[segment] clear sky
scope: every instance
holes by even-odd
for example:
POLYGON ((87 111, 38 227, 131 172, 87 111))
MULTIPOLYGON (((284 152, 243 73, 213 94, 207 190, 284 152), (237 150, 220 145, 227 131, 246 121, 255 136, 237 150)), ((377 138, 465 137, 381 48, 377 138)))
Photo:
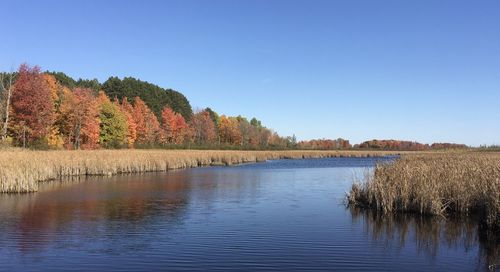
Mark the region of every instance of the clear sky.
POLYGON ((413 1, 341 1, 213 0, 187 1, 13 1, 0 1, 2 33, 0 44, 0 70, 8 70, 24 62, 49 70, 62 71, 75 78, 97 78, 102 82, 110 76, 132 76, 184 93, 194 108, 209 106, 220 113, 256 117, 283 135, 296 134, 298 139, 344 137, 355 143, 374 138, 413 140, 423 142, 458 142, 472 145, 487 144, 500 144, 500 1, 417 0, 413 1))

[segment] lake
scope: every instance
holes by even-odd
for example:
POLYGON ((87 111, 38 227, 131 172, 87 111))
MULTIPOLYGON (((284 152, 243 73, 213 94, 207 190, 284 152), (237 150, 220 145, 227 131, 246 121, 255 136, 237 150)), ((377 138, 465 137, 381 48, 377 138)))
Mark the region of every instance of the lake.
MULTIPOLYGON (((389 161, 394 158, 339 158, 273 161, 229 167, 209 167, 148 174, 81 178, 43 183, 39 192, 31 194, 0 194, 0 270, 11 271, 201 271, 209 270, 226 271, 402 271, 462 271, 487 270, 490 265, 500 263, 500 240, 493 234, 482 231, 473 219, 447 219, 407 215, 381 216, 373 212, 346 207, 344 199, 353 181, 362 179, 378 161, 389 161)), ((492 265, 491 270, 499 269, 492 265)))

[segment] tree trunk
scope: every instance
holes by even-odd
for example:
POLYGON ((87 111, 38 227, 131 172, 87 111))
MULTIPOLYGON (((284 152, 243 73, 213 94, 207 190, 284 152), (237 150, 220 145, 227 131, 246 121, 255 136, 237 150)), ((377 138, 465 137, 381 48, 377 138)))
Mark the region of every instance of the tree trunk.
POLYGON ((81 122, 79 122, 76 127, 75 136, 75 147, 78 151, 80 149, 81 145, 81 141, 80 137, 81 131, 81 122))
POLYGON ((23 148, 26 148, 26 125, 25 127, 23 123, 23 148))
POLYGON ((5 120, 3 126, 1 137, 0 139, 3 140, 5 140, 7 136, 7 132, 9 120, 10 107, 10 103, 12 94, 12 75, 11 73, 9 80, 8 90, 7 87, 6 89, 3 82, 3 78, 0 78, 1 82, 1 86, 4 91, 7 91, 7 98, 5 108, 5 120))

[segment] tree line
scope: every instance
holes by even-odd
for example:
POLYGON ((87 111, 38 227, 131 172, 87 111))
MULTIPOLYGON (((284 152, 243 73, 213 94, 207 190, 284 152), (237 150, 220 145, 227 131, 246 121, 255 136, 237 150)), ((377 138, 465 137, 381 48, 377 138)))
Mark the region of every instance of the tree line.
POLYGON ((422 143, 412 141, 392 140, 376 140, 376 139, 363 142, 359 144, 351 145, 349 141, 341 138, 335 140, 329 139, 315 139, 307 141, 302 141, 297 144, 298 149, 328 150, 347 150, 351 149, 356 150, 356 149, 363 150, 377 150, 400 151, 419 151, 432 150, 455 149, 464 149, 469 147, 463 144, 445 143, 422 144, 422 143))
POLYGON ((417 142, 396 140, 370 140, 353 146, 354 149, 364 149, 387 150, 396 150, 419 151, 431 150, 452 149, 464 149, 469 147, 463 144, 447 143, 441 143, 425 144, 417 142))
POLYGON ((42 72, 40 68, 22 64, 16 73, 2 73, 1 78, 0 119, 2 123, 0 138, 17 146, 34 148, 75 149, 154 147, 197 147, 220 148, 271 149, 293 148, 293 137, 282 137, 272 130, 263 126, 260 121, 254 118, 250 120, 242 116, 232 117, 218 114, 210 108, 193 112, 188 100, 180 93, 170 89, 164 89, 155 85, 129 77, 122 79, 112 77, 102 84, 95 80, 74 80, 63 73, 42 72))

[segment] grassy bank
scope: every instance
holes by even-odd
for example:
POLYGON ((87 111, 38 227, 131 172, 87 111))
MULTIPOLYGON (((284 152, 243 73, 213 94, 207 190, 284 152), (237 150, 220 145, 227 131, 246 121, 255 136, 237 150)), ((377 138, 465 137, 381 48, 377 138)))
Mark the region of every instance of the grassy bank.
POLYGON ((442 215, 457 214, 476 214, 486 226, 498 228, 500 224, 500 153, 462 152, 445 152, 443 153, 406 155, 390 164, 383 164, 376 166, 373 176, 368 178, 365 183, 354 184, 348 196, 348 200, 350 204, 376 209, 384 213, 399 212, 412 212, 422 214, 442 215))
POLYGON ((189 150, 105 150, 83 151, 34 151, 14 149, 0 150, 0 192, 37 192, 38 182, 48 180, 81 175, 111 175, 123 173, 136 173, 158 171, 165 171, 176 169, 215 165, 229 165, 262 161, 273 159, 291 159, 351 156, 355 157, 388 155, 396 152, 370 151, 211 151, 189 150))

